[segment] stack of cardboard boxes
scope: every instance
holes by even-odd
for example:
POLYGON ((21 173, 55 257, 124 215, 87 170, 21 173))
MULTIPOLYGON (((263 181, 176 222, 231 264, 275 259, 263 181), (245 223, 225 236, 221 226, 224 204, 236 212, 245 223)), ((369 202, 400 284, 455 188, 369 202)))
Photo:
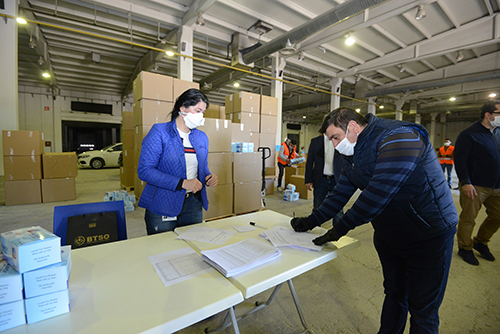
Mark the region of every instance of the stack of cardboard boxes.
POLYGON ((137 168, 139 160, 142 141, 154 124, 168 122, 171 120, 170 113, 178 96, 188 89, 193 88, 199 89, 199 84, 162 75, 143 71, 137 77, 134 81, 133 86, 134 103, 133 110, 134 144, 134 151, 133 155, 134 163, 134 191, 137 198, 139 198, 145 185, 143 181, 139 180, 137 173, 137 168))
POLYGON ((5 260, 0 260, 0 279, 2 290, 0 297, 0 331, 15 327, 26 323, 30 324, 69 312, 70 306, 68 286, 71 269, 71 246, 60 247, 60 238, 40 227, 36 226, 7 232, 1 234, 2 254, 5 260))
POLYGON ((134 155, 135 151, 134 142, 134 131, 133 112, 129 111, 124 111, 122 114, 122 119, 121 138, 123 146, 122 157, 122 165, 120 169, 120 186, 128 190, 134 187, 134 162, 135 160, 134 155))
POLYGON ((77 161, 75 152, 57 153, 43 153, 43 134, 38 131, 3 131, 3 145, 5 180, 5 197, 6 205, 31 204, 46 202, 51 202, 76 199, 75 178, 77 174, 77 161))

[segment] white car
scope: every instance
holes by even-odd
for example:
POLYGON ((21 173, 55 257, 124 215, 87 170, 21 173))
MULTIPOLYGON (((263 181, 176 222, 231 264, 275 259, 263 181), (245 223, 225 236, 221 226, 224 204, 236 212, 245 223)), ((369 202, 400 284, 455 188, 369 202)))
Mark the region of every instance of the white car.
POLYGON ((105 167, 119 167, 121 164, 122 143, 117 143, 108 146, 100 150, 92 151, 87 151, 78 155, 78 165, 81 167, 91 167, 95 169, 99 169, 105 167))

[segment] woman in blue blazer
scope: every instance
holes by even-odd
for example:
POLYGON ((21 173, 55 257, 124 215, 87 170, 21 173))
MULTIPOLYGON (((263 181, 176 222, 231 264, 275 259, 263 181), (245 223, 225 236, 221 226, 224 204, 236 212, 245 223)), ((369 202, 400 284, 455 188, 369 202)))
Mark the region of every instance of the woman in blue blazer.
POLYGON ((196 89, 189 89, 179 96, 173 108, 171 122, 154 124, 150 131, 143 140, 138 167, 138 177, 146 183, 138 204, 145 209, 145 220, 148 235, 169 231, 173 231, 177 227, 194 224, 202 222, 202 208, 209 209, 205 186, 215 187, 218 182, 217 176, 210 173, 207 161, 209 143, 207 135, 202 131, 196 128, 204 123, 203 115, 209 104, 208 100, 202 92, 196 89))

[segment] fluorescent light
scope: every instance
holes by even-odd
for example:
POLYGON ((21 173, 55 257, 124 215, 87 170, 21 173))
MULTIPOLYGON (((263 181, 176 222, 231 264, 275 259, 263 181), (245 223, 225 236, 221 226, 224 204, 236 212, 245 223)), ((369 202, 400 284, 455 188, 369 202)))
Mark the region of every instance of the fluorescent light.
POLYGON ((27 24, 27 22, 24 18, 20 17, 18 17, 17 19, 16 17, 16 22, 20 24, 27 24))
POLYGON ((169 50, 167 50, 166 53, 167 56, 171 57, 175 55, 175 53, 173 51, 169 50))
POLYGON ((385 106, 381 105, 380 104, 379 109, 384 109, 384 107, 385 106))
POLYGON ((351 35, 350 33, 348 36, 347 34, 347 37, 345 41, 345 44, 349 46, 354 44, 355 42, 355 40, 351 35))
POLYGON ((235 87, 239 87, 241 85, 237 82, 236 82, 232 85, 235 87))
POLYGON ((42 72, 42 76, 46 78, 49 78, 51 76, 48 72, 44 72, 43 74, 42 72))
POLYGON ((456 101, 456 97, 450 97, 449 100, 452 101, 456 101))
POLYGON ((497 94, 496 93, 492 93, 488 95, 490 96, 488 97, 493 98, 497 96, 497 94))
POLYGON ((306 117, 307 116, 303 115, 303 119, 306 119, 306 117))
POLYGON ((360 108, 358 108, 356 109, 354 110, 359 113, 360 112, 360 108))

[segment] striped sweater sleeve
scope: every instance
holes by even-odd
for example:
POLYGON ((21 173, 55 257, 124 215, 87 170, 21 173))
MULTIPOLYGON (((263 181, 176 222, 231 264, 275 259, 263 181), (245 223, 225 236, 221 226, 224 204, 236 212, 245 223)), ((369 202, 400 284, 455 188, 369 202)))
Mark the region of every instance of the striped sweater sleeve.
MULTIPOLYGON (((350 210, 336 223, 335 228, 340 235, 344 235, 350 230, 358 226, 369 222, 380 214, 405 182, 416 167, 425 149, 425 143, 421 135, 417 130, 406 127, 400 127, 390 132, 380 145, 378 149, 378 154, 372 177, 350 210)), ((346 175, 342 173, 339 184, 323 203, 321 207, 314 211, 311 216, 315 219, 318 225, 334 217, 347 202, 356 189, 350 183, 346 175)))

